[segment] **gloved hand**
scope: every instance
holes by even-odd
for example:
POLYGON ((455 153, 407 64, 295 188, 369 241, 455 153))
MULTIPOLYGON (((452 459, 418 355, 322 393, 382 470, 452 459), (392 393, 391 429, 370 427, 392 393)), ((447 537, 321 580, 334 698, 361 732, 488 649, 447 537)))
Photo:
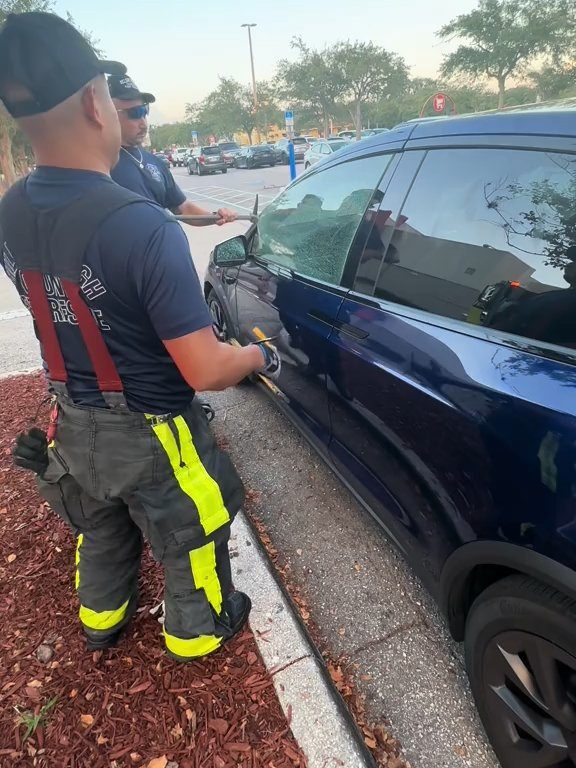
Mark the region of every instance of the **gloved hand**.
POLYGON ((274 381, 278 381, 281 371, 281 360, 277 350, 272 344, 266 343, 260 343, 258 345, 264 357, 264 364, 257 372, 274 381))
POLYGON ((45 432, 38 428, 32 427, 28 433, 22 433, 16 438, 16 442, 13 451, 13 458, 14 462, 17 466, 34 472, 38 475, 42 475, 48 467, 47 442, 47 437, 45 432))

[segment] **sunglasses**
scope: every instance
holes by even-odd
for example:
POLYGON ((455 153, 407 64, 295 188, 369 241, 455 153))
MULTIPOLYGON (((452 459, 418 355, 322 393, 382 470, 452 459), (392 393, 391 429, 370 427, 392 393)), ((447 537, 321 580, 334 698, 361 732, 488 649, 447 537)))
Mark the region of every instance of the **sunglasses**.
POLYGON ((134 120, 138 120, 148 116, 149 112, 149 107, 148 103, 143 105, 135 106, 130 108, 122 109, 117 109, 117 112, 125 113, 128 119, 134 120))

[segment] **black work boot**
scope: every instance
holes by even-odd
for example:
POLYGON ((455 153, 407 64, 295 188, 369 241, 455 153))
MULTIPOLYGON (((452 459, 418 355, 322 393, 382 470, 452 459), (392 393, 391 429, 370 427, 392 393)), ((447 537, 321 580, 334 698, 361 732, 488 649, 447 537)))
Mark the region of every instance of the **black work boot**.
POLYGON ((110 632, 89 629, 84 626, 84 631, 86 638, 86 647, 88 651, 95 651, 108 649, 116 646, 127 626, 137 609, 139 601, 138 594, 131 599, 122 624, 110 632))
POLYGON ((252 604, 250 598, 245 593, 235 590, 224 599, 221 612, 215 622, 216 630, 216 635, 221 636, 226 640, 230 639, 240 631, 247 622, 251 610, 252 604))
MULTIPOLYGON (((222 642, 217 648, 237 634, 245 625, 249 615, 252 606, 250 598, 244 593, 237 591, 232 591, 223 601, 221 612, 215 619, 215 631, 214 633, 217 638, 222 638, 222 642)), ((166 654, 174 660, 180 663, 195 661, 199 657, 186 657, 180 656, 167 649, 166 654)))

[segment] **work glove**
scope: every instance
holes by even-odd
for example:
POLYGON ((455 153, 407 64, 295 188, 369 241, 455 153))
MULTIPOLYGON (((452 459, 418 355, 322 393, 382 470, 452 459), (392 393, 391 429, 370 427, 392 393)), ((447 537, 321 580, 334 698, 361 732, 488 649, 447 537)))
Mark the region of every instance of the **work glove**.
POLYGON ((45 432, 38 428, 33 427, 26 433, 20 433, 17 438, 13 451, 13 458, 14 462, 18 467, 32 471, 40 476, 44 473, 48 466, 47 443, 47 437, 45 432))
POLYGON ((279 378, 281 370, 281 360, 276 347, 268 343, 262 343, 254 342, 259 346, 264 358, 264 365, 257 372, 273 381, 277 381, 279 378))

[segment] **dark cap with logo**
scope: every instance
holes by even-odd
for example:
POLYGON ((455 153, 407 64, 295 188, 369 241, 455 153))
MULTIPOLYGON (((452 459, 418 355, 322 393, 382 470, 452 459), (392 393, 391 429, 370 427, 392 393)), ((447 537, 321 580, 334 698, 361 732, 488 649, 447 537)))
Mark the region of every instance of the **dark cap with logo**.
POLYGON ((49 111, 78 91, 91 80, 102 74, 123 75, 127 70, 120 62, 99 60, 91 46, 75 27, 55 14, 40 12, 32 12, 20 14, 10 14, 0 29, 0 97, 9 112, 15 117, 29 116, 49 111))
POLYGON ((108 84, 112 98, 126 101, 133 100, 141 100, 146 104, 154 103, 156 99, 151 93, 141 92, 133 81, 127 74, 122 75, 111 75, 108 79, 108 84))

